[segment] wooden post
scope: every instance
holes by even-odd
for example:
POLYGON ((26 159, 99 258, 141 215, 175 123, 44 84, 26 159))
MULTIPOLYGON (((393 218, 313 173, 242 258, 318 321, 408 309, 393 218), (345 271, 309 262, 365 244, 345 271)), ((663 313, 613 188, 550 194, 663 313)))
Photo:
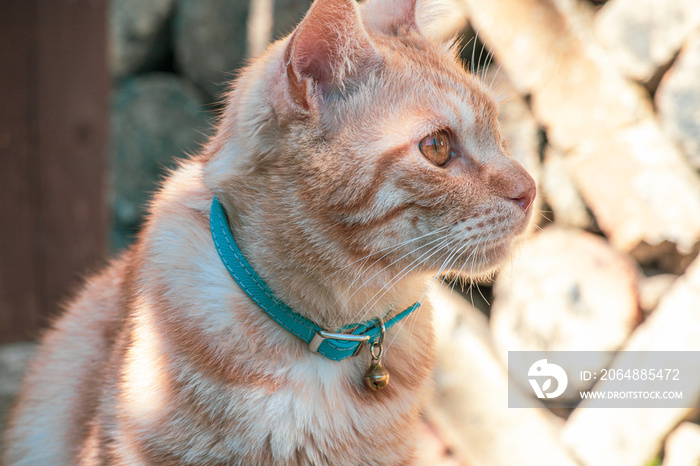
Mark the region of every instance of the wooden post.
POLYGON ((8 0, 0 4, 0 163, 0 343, 34 338, 49 316, 57 314, 60 300, 65 299, 87 269, 96 266, 105 254, 108 222, 106 193, 109 79, 107 65, 107 0, 8 0))

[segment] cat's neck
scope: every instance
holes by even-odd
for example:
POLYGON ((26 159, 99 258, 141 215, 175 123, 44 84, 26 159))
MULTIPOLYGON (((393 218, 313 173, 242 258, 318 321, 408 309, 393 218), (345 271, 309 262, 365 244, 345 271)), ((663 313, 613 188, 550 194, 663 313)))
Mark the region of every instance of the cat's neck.
POLYGON ((279 298, 296 311, 328 330, 336 330, 349 324, 362 322, 378 317, 389 318, 399 313, 421 299, 430 282, 431 277, 416 273, 400 273, 384 264, 349 255, 340 242, 316 242, 292 219, 278 223, 268 217, 263 219, 262 209, 254 209, 258 214, 243 215, 229 204, 227 211, 232 232, 239 247, 252 266, 279 298))

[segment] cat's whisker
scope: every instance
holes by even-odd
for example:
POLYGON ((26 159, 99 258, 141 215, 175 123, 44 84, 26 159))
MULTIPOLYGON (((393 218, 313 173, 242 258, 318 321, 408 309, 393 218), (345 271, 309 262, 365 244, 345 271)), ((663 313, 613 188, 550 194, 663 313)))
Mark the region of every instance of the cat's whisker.
MULTIPOLYGON (((416 260, 411 263, 411 267, 403 273, 401 275, 397 276, 397 280, 386 284, 382 289, 387 288, 383 293, 369 305, 362 306, 364 310, 366 308, 359 321, 363 321, 366 315, 386 293, 404 277, 412 272, 422 264, 428 261, 437 251, 436 251, 430 256, 426 257, 421 260, 416 260)), ((402 327, 406 320, 403 320, 402 327)))
POLYGON ((505 103, 517 98, 521 98, 524 94, 520 92, 512 92, 508 94, 502 93, 504 94, 499 94, 495 93, 498 91, 493 91, 496 96, 496 102, 500 105, 504 104, 505 103))
POLYGON ((448 263, 457 255, 458 251, 446 251, 447 258, 443 260, 442 264, 431 280, 426 288, 416 302, 422 302, 423 299, 428 291, 445 269, 448 263))
POLYGON ((424 291, 418 301, 422 300, 425 295, 429 290, 437 281, 439 277, 443 276, 446 270, 450 270, 449 269, 461 252, 461 247, 457 250, 452 252, 445 260, 440 268, 431 281, 428 286, 424 291))
POLYGON ((462 256, 471 246, 471 242, 467 242, 467 243, 458 248, 455 252, 454 258, 451 264, 447 267, 443 273, 444 275, 443 280, 443 284, 447 280, 449 280, 450 275, 448 275, 450 270, 453 270, 454 266, 456 263, 458 258, 462 256))
MULTIPOLYGON (((440 269, 435 275, 431 281, 426 289, 421 296, 417 301, 417 302, 421 303, 425 294, 430 288, 440 274, 442 270, 447 259, 446 259, 440 269)), ((390 348, 395 339, 398 335, 406 324, 407 319, 404 319, 399 326, 396 331, 387 345, 387 350, 390 348)), ((448 255, 448 259, 453 254, 449 251, 445 251, 444 255, 448 255)))
MULTIPOLYGON (((454 54, 458 57, 461 57, 464 52, 474 39, 474 37, 471 37, 467 42, 462 44, 459 49, 458 53, 454 54)), ((467 64, 465 71, 469 71, 469 64, 467 64)), ((460 62, 464 68, 464 62, 460 58, 460 62)))
MULTIPOLYGON (((473 253, 473 250, 470 254, 465 260, 461 268, 460 268, 453 281, 453 284, 451 290, 451 294, 453 291, 458 279, 461 277, 461 274, 467 264, 469 260, 469 259, 473 253)), ((465 252, 467 248, 466 245, 464 250, 465 252)))
MULTIPOLYGON (((494 51, 492 50, 490 50, 491 55, 489 59, 488 60, 486 68, 487 70, 488 71, 491 67, 493 63, 495 57, 494 55, 494 51)), ((484 76, 485 78, 485 75, 484 76)))
MULTIPOLYGON (((419 250, 434 243, 439 241, 445 238, 437 238, 425 244, 413 249, 407 253, 393 261, 389 264, 374 274, 363 282, 360 286, 356 287, 354 292, 347 297, 348 300, 354 296, 357 292, 371 280, 385 270, 389 268, 399 261, 419 250)), ((351 290, 358 279, 362 277, 360 273, 346 289, 345 291, 338 296, 336 302, 340 300, 347 292, 351 290)))
POLYGON ((491 306, 491 304, 489 300, 485 297, 482 291, 479 286, 479 283, 477 282, 475 283, 476 287, 476 288, 479 294, 485 303, 489 306, 491 306))
POLYGON ((476 31, 476 33, 474 37, 474 42, 472 46, 471 63, 471 74, 474 75, 476 74, 475 65, 475 52, 476 44, 478 41, 478 31, 476 31))
POLYGON ((552 223, 552 219, 546 215, 544 214, 553 214, 553 212, 549 211, 544 211, 540 210, 536 212, 540 216, 545 220, 550 223, 552 223))
POLYGON ((484 65, 481 71, 481 75, 480 80, 483 84, 485 81, 486 73, 490 67, 493 56, 492 50, 488 50, 484 65))
POLYGON ((480 72, 480 68, 481 66, 483 53, 485 48, 482 42, 481 47, 481 49, 479 55, 479 57, 477 63, 477 70, 476 68, 477 76, 480 72))
MULTIPOLYGON (((358 312, 358 314, 364 311, 363 318, 370 309, 375 306, 378 301, 396 284, 407 275, 413 271, 419 265, 428 261, 443 248, 453 240, 449 237, 444 239, 441 243, 427 251, 413 261, 405 267, 395 276, 381 287, 358 312), (379 293, 383 293, 377 298, 376 298, 379 293)), ((446 250, 443 254, 448 254, 450 250, 446 250)))
POLYGON ((476 255, 473 254, 478 251, 478 247, 481 241, 479 241, 473 252, 469 257, 467 262, 471 262, 469 265, 470 269, 469 278, 469 293, 470 299, 472 306, 474 305, 473 288, 475 284, 474 278, 474 269, 476 265, 476 255))
POLYGON ((424 244, 414 248, 402 256, 394 260, 368 278, 357 287, 354 286, 357 281, 362 278, 364 274, 369 272, 371 267, 382 259, 379 259, 371 264, 369 268, 360 271, 344 291, 336 298, 336 303, 348 293, 348 292, 354 288, 356 290, 346 298, 349 299, 360 289, 379 274, 399 261, 409 255, 425 247, 440 241, 443 238, 436 238, 424 244))
POLYGON ((469 276, 469 285, 468 289, 471 305, 473 306, 475 305, 474 300, 473 292, 474 280, 472 276, 469 276))
POLYGON ((490 82, 488 88, 493 91, 493 86, 501 69, 502 65, 500 62, 499 65, 490 82))
MULTIPOLYGON (((381 257, 372 263, 370 266, 371 267, 389 254, 400 247, 420 239, 443 232, 451 226, 446 226, 437 229, 429 233, 413 239, 405 241, 389 248, 390 250, 381 257)), ((413 253, 442 239, 442 237, 431 240, 424 244, 417 247, 395 260, 367 280, 370 280, 383 271, 408 255, 413 253)), ((362 275, 365 271, 361 271, 358 277, 355 278, 348 288, 340 295, 342 296, 346 293, 362 275)), ((380 251, 369 255, 364 258, 365 260, 380 251)), ((365 285, 367 282, 366 280, 360 287, 365 285)), ((353 264, 349 264, 346 268, 353 264)))
POLYGON ((514 88, 516 87, 506 79, 498 80, 497 77, 501 70, 502 65, 499 62, 499 66, 494 74, 488 87, 498 104, 499 105, 514 98, 523 98, 527 93, 514 88))
POLYGON ((430 232, 420 236, 380 249, 369 254, 346 265, 330 274, 329 276, 324 279, 324 283, 327 283, 329 279, 351 266, 363 261, 366 263, 372 256, 386 251, 387 252, 369 266, 371 267, 392 252, 401 247, 432 235, 440 233, 449 228, 450 225, 438 228, 430 232))
MULTIPOLYGON (((419 265, 429 259, 449 242, 451 238, 443 238, 443 241, 429 250, 425 252, 402 269, 399 273, 380 288, 356 314, 354 321, 357 321, 357 316, 361 313, 363 314, 358 321, 363 321, 366 315, 376 304, 391 288, 419 265), (375 299, 385 288, 387 290, 378 297, 380 298, 375 299)), ((354 295, 361 288, 359 288, 352 294, 354 295)))
MULTIPOLYGON (((448 251, 448 255, 441 266, 428 285, 419 299, 418 302, 422 302, 423 298, 432 287, 444 273, 445 271, 449 269, 456 259, 461 253, 464 247, 461 247, 456 250, 451 252, 448 251)), ((405 325, 407 320, 404 320, 393 336, 387 347, 388 350, 405 325)), ((415 324, 415 319, 412 326, 409 330, 409 334, 413 334, 413 327, 415 324)), ((443 277, 441 282, 445 282, 443 277)))
POLYGON ((428 286, 419 299, 419 302, 437 280, 438 277, 442 276, 441 284, 442 282, 443 284, 448 277, 447 272, 452 269, 458 258, 462 256, 471 246, 470 241, 458 248, 453 254, 444 261, 443 265, 428 286))
MULTIPOLYGON (((479 287, 479 285, 478 281, 474 281, 472 285, 475 285, 478 292, 482 299, 490 306, 489 302, 484 295, 479 287)), ((484 240, 485 245, 486 244, 491 241, 491 236, 493 235, 491 235, 484 240)), ((482 256, 484 257, 484 262, 486 259, 486 253, 485 248, 482 252, 482 256)))

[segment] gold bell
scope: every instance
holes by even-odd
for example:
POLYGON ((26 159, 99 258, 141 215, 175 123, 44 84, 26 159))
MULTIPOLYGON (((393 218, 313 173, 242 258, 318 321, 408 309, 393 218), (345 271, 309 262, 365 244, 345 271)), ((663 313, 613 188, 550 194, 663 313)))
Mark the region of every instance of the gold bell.
POLYGON ((373 391, 377 391, 381 390, 388 385, 390 376, 387 370, 383 368, 379 360, 375 361, 373 360, 370 366, 364 374, 363 381, 366 386, 373 391))
POLYGON ((381 390, 387 386, 389 382, 389 372, 381 366, 381 357, 383 353, 383 347, 382 345, 386 331, 384 323, 382 319, 378 318, 380 334, 378 339, 370 345, 371 364, 365 373, 363 380, 364 384, 372 391, 377 391, 381 390))

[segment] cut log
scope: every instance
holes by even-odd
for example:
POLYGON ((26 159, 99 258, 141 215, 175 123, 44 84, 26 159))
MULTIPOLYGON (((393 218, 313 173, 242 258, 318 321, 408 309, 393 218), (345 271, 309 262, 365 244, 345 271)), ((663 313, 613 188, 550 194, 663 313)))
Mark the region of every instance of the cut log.
POLYGON ((613 59, 617 67, 627 75, 639 81, 648 82, 659 69, 670 62, 689 33, 694 29, 700 27, 700 4, 695 0, 611 0, 601 9, 596 17, 594 27, 596 37, 613 59))
POLYGON ((606 233, 613 245, 624 251, 632 251, 643 242, 652 245, 658 245, 666 241, 676 244, 681 252, 689 253, 700 237, 700 179, 690 168, 677 149, 664 135, 656 122, 650 119, 629 126, 580 145, 569 153, 573 166, 574 179, 587 204, 591 207, 602 231, 606 233))
POLYGON ((542 174, 542 180, 539 187, 543 194, 545 202, 551 207, 556 225, 564 227, 587 229, 592 228, 595 222, 591 216, 574 182, 571 164, 571 160, 567 158, 560 152, 550 146, 545 152, 542 174))
MULTIPOLYGON (((689 162, 696 169, 700 169, 700 113, 698 109, 700 105, 700 59, 700 28, 686 42, 680 54, 672 68, 666 73, 655 95, 655 100, 663 127, 675 143, 679 146, 689 162)), ((700 2, 696 6, 700 11, 700 2)))
POLYGON ((520 91, 532 94, 532 107, 536 117, 546 128, 549 141, 565 152, 586 140, 598 138, 616 128, 653 115, 653 110, 644 89, 624 79, 607 59, 603 51, 596 45, 591 33, 568 17, 553 2, 538 0, 494 0, 487 2, 476 0, 463 0, 467 5, 470 19, 487 45, 520 91))
POLYGON ((514 254, 513 260, 502 269, 494 287, 494 301, 491 312, 491 326, 499 355, 505 363, 508 351, 612 351, 622 346, 640 320, 637 297, 638 272, 630 259, 612 248, 600 238, 588 233, 554 227, 549 227, 523 243, 514 254))
POLYGON ((583 23, 566 16, 573 9, 561 7, 560 3, 540 0, 464 0, 470 19, 518 88, 532 94, 532 109, 539 122, 545 127, 550 143, 557 149, 576 158, 576 183, 603 230, 616 247, 628 252, 643 241, 654 245, 668 239, 688 251, 700 238, 700 182, 675 146, 665 138, 657 123, 649 97, 642 87, 629 81, 618 72, 583 23))
POLYGON ((669 436, 666 440, 665 445, 665 454, 663 466, 695 466, 700 465, 700 425, 689 422, 684 422, 679 425, 669 436))
POLYGON ((678 277, 677 275, 669 274, 661 274, 642 278, 639 283, 639 300, 641 310, 647 315, 651 314, 667 291, 669 290, 678 277))
MULTIPOLYGON (((700 361, 695 361, 695 367, 684 367, 682 372, 688 374, 689 385, 683 389, 683 400, 687 402, 687 408, 648 409, 642 408, 628 408, 586 409, 586 405, 596 400, 586 400, 571 415, 565 426, 562 438, 576 456, 587 466, 617 466, 622 464, 630 466, 644 466, 659 452, 668 433, 691 412, 700 400, 700 361)), ((696 260, 685 274, 675 282, 670 291, 665 295, 652 315, 637 329, 623 348, 620 358, 625 358, 625 351, 700 351, 700 260, 696 260)), ((600 381, 595 390, 605 391, 613 381, 600 381)), ((618 365, 617 358, 610 369, 622 369, 624 365, 618 365)), ((674 368, 671 360, 667 368, 674 368)))
MULTIPOLYGON (((591 234, 554 227, 549 227, 522 244, 515 253, 511 263, 502 268, 494 288, 494 301, 491 312, 491 326, 498 355, 505 365, 508 351, 614 351, 621 347, 640 320, 637 298, 638 272, 630 259, 612 248, 603 240, 591 234)), ((594 381, 571 380, 577 383, 578 390, 584 390, 593 385, 594 381)), ((605 365, 610 359, 596 363, 605 365)), ((589 367, 593 371, 599 367, 589 367)))
POLYGON ((457 457, 466 464, 476 466, 512 466, 515 459, 519 466, 575 466, 558 441, 562 421, 547 410, 535 399, 521 394, 521 403, 529 409, 508 409, 508 390, 519 390, 509 384, 506 372, 497 359, 490 339, 487 318, 455 293, 450 294, 449 289, 441 288, 430 295, 435 307, 434 319, 438 341, 438 361, 435 375, 436 395, 426 409, 429 420, 453 448, 457 457))

